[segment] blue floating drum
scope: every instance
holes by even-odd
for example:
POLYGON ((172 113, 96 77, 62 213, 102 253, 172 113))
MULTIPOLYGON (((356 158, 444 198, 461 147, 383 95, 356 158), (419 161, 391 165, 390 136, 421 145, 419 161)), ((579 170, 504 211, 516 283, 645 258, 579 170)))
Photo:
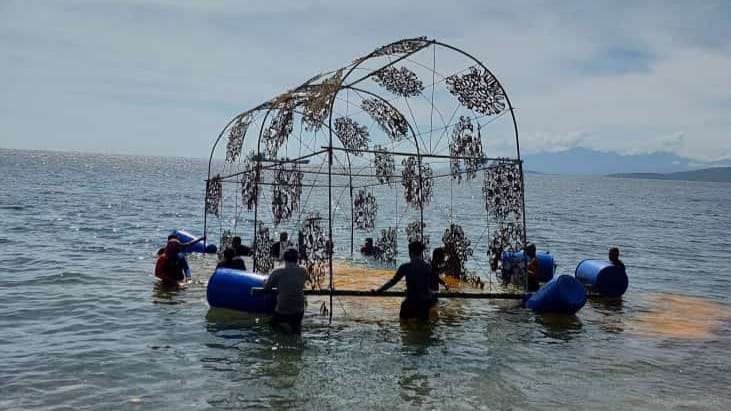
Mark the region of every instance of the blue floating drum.
POLYGON ((628 287, 628 278, 624 268, 613 264, 608 261, 587 259, 579 263, 576 268, 575 277, 582 283, 602 296, 614 298, 621 297, 626 291, 628 287))
MULTIPOLYGON (((201 253, 206 253, 213 254, 217 252, 217 247, 213 244, 209 243, 205 245, 203 241, 201 241, 189 246, 184 248, 183 252, 188 253, 194 252, 201 253)), ((182 243, 190 242, 198 238, 192 234, 186 231, 182 230, 175 230, 172 234, 176 236, 178 240, 182 243)))
POLYGON ((251 288, 262 287, 268 276, 229 268, 218 268, 209 279, 207 287, 207 298, 209 305, 213 307, 226 308, 240 311, 256 313, 264 313, 268 314, 273 313, 276 303, 276 295, 269 293, 262 293, 255 295, 251 295, 251 288))
MULTIPOLYGON (((541 282, 548 282, 553 278, 556 265, 553 257, 548 251, 539 251, 535 254, 539 264, 539 276, 538 280, 541 282)), ((523 251, 514 252, 504 251, 501 256, 503 271, 509 273, 512 267, 518 264, 525 264, 527 261, 523 251)))
POLYGON ((574 314, 585 305, 587 299, 585 287, 573 277, 569 275, 562 275, 547 283, 528 299, 525 306, 538 313, 549 313, 574 314))

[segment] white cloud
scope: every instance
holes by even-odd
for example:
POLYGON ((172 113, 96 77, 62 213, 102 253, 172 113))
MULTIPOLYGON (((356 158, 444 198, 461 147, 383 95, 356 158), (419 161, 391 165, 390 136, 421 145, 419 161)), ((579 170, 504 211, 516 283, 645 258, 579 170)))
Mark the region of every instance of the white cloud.
POLYGON ((231 116, 319 72, 332 69, 377 46, 398 38, 424 34, 461 47, 487 63, 503 82, 515 104, 525 151, 556 150, 578 146, 629 153, 669 151, 704 161, 731 156, 728 131, 731 122, 731 50, 729 46, 728 8, 723 2, 627 4, 564 3, 406 2, 337 2, 303 1, 279 2, 183 2, 163 0, 117 3, 84 1, 59 3, 7 2, 0 4, 0 84, 4 90, 0 105, 0 146, 204 156, 212 138, 231 116), (639 61, 622 61, 623 50, 637 54, 639 61), (619 56, 606 51, 619 50, 619 56))

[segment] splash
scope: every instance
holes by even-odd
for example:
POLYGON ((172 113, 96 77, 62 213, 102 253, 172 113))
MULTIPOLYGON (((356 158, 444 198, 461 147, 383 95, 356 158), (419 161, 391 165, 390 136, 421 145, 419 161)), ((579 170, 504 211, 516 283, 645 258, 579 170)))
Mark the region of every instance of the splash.
POLYGON ((731 313, 728 306, 703 298, 663 293, 649 294, 645 297, 650 306, 648 310, 643 312, 636 318, 629 321, 630 330, 636 334, 653 337, 665 337, 696 340, 717 338, 716 333, 721 326, 724 320, 728 320, 731 313))

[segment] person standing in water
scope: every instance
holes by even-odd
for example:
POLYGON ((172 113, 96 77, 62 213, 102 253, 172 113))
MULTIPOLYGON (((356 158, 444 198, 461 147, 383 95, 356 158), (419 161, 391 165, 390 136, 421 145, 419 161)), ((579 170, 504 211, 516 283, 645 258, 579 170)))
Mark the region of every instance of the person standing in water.
POLYGON ((430 287, 433 292, 438 292, 439 288, 439 285, 442 285, 445 289, 449 289, 446 283, 440 276, 446 272, 446 255, 443 247, 438 247, 433 250, 431 264, 431 270, 430 287))
POLYGON ((279 241, 273 244, 271 250, 271 256, 277 260, 282 261, 284 253, 288 248, 293 246, 288 238, 288 234, 285 230, 279 234, 279 241))
POLYGON ((155 276, 164 283, 172 285, 183 281, 187 278, 191 278, 190 269, 184 256, 181 252, 182 250, 181 244, 177 238, 169 239, 162 254, 157 259, 155 267, 155 276))
POLYGON ((305 304, 304 287, 306 276, 306 271, 297 264, 298 260, 298 250, 290 246, 283 254, 285 267, 274 270, 269 276, 264 285, 264 290, 270 291, 277 288, 277 297, 275 310, 272 319, 272 326, 279 326, 283 324, 287 324, 293 333, 297 333, 301 332, 301 325, 304 313, 305 304))
POLYGON ((528 243, 524 250, 527 261, 526 271, 527 279, 527 291, 533 292, 538 290, 540 287, 539 280, 540 268, 536 253, 536 246, 532 243, 528 243))
POLYGON ((237 257, 235 249, 229 247, 224 250, 223 255, 223 260, 217 264, 216 269, 221 268, 230 268, 240 270, 246 270, 246 266, 243 259, 237 257))
POLYGON ((625 271, 625 266, 623 262, 619 259, 619 249, 616 247, 612 247, 609 249, 608 256, 609 262, 625 271))
POLYGON ((393 278, 391 279, 378 289, 373 291, 377 293, 382 292, 387 290, 399 282, 402 278, 406 277, 406 297, 401 305, 400 316, 403 319, 417 318, 418 319, 428 319, 430 309, 434 303, 434 298, 430 284, 432 273, 431 265, 424 261, 422 256, 424 249, 423 243, 417 241, 409 243, 408 249, 409 249, 410 262, 401 265, 398 269, 393 278))

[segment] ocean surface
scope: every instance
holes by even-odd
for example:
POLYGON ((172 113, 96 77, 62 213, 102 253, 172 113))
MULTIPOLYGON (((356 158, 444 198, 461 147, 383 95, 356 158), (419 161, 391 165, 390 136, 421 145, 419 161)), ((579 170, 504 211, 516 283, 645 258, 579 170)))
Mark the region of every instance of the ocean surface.
POLYGON ((301 339, 272 332, 265 317, 208 308, 204 292, 216 257, 190 257, 195 282, 179 292, 157 289, 152 273, 153 255, 173 228, 202 232, 202 202, 207 163, 199 160, 0 150, 0 409, 182 409, 299 408, 592 409, 731 409, 731 268, 731 184, 617 179, 596 177, 527 176, 527 224, 530 239, 556 256, 559 273, 571 273, 580 259, 605 256, 608 246, 619 245, 630 277, 630 288, 620 303, 592 300, 575 316, 540 316, 507 301, 440 300, 439 315, 430 325, 400 324, 396 299, 339 299, 333 308, 332 324, 320 312, 320 300, 310 299, 301 339))

